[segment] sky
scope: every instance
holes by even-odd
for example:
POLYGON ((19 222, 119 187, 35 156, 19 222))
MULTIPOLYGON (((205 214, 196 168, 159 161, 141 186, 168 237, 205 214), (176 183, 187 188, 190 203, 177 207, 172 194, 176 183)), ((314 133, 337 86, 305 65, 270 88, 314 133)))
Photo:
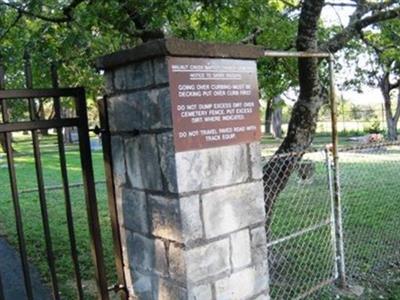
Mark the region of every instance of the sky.
MULTIPOLYGON (((361 94, 355 91, 341 91, 339 88, 339 94, 342 94, 345 99, 349 100, 355 104, 360 105, 374 105, 382 103, 383 99, 379 89, 366 86, 362 87, 363 92, 361 94)), ((346 26, 349 20, 349 16, 350 16, 354 9, 355 8, 349 7, 338 7, 332 8, 332 6, 325 6, 322 12, 322 20, 327 26, 332 25, 341 25, 346 26)), ((341 74, 351 74, 355 72, 351 67, 346 67, 341 74)), ((337 82, 339 82, 345 78, 339 74, 335 74, 337 82)), ((346 2, 351 3, 347 0, 334 0, 330 2, 338 2, 342 3, 346 2)))

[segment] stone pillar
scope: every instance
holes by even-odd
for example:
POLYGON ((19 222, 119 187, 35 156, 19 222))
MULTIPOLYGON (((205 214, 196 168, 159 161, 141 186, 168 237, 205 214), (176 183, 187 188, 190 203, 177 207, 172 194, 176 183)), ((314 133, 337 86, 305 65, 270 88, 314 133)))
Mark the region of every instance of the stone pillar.
POLYGON ((259 141, 255 141, 209 148, 178 151, 174 139, 174 123, 172 119, 171 87, 167 60, 171 57, 199 57, 240 59, 253 61, 263 53, 259 48, 237 45, 218 45, 169 39, 150 42, 130 50, 126 50, 100 58, 96 65, 105 71, 107 104, 110 131, 112 136, 112 155, 114 179, 123 246, 124 266, 131 299, 195 299, 199 300, 246 299, 268 299, 268 276, 263 189, 259 141))

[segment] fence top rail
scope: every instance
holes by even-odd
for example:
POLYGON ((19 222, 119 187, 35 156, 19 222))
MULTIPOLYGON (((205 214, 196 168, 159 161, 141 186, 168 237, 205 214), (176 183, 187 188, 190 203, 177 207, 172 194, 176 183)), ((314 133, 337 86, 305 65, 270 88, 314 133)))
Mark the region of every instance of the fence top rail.
POLYGON ((68 127, 75 127, 79 126, 80 122, 79 118, 67 118, 65 119, 41 120, 30 121, 16 122, 4 123, 0 123, 0 133, 4 133, 22 131, 34 130, 47 129, 61 128, 68 127))
POLYGON ((9 99, 34 98, 39 98, 62 97, 78 97, 84 94, 84 88, 80 87, 75 88, 63 88, 41 89, 27 89, 5 90, 0 90, 0 100, 9 99))
POLYGON ((301 151, 295 151, 279 153, 276 153, 265 155, 262 156, 266 159, 279 158, 286 158, 301 157, 304 155, 318 153, 323 153, 328 150, 330 149, 326 147, 317 148, 311 147, 301 151))
MULTIPOLYGON (((328 144, 324 147, 316 148, 310 147, 305 150, 301 151, 296 151, 280 153, 275 153, 262 156, 265 159, 277 158, 302 157, 303 155, 315 153, 320 153, 328 151, 331 152, 331 144, 328 144)), ((371 149, 383 147, 396 146, 400 146, 400 141, 386 141, 382 142, 358 145, 347 147, 339 147, 337 152, 347 152, 367 149, 371 149)))
POLYGON ((282 58, 286 57, 305 58, 328 58, 332 55, 331 54, 327 52, 310 52, 282 51, 265 50, 264 52, 264 56, 267 57, 271 57, 282 58))
POLYGON ((338 152, 347 152, 361 150, 378 148, 383 147, 396 146, 400 146, 400 141, 384 141, 386 142, 369 143, 371 144, 358 145, 350 147, 342 148, 340 148, 339 147, 338 152))

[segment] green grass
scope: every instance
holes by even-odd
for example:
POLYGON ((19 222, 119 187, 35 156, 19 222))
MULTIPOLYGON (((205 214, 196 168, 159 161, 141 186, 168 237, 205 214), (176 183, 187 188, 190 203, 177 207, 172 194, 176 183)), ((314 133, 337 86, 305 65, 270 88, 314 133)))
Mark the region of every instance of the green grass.
MULTIPOLYGON (((272 246, 269 250, 271 283, 270 287, 272 299, 292 299, 308 291, 318 284, 330 278, 333 270, 333 255, 331 243, 331 230, 329 225, 322 225, 317 229, 272 246)), ((306 154, 305 159, 313 161, 315 165, 315 173, 311 181, 305 181, 300 178, 295 171, 290 178, 284 191, 280 193, 273 210, 270 237, 272 241, 281 239, 306 228, 325 223, 330 220, 330 202, 324 157, 319 153, 306 154)))
MULTIPOLYGON (((76 294, 67 227, 65 204, 63 191, 59 189, 46 192, 49 219, 54 252, 56 259, 56 266, 61 293, 65 299, 76 299, 76 294)), ((20 201, 27 248, 30 261, 38 268, 46 283, 50 281, 46 256, 43 229, 39 201, 38 192, 20 193, 20 201)), ((71 188, 72 205, 79 260, 83 279, 85 287, 86 297, 91 298, 95 295, 94 270, 91 258, 90 243, 83 187, 71 188)), ((0 231, 14 247, 18 247, 12 201, 10 191, 8 174, 4 154, 0 164, 0 231)), ((34 162, 31 144, 26 136, 16 136, 14 146, 17 152, 15 159, 18 189, 22 191, 37 188, 34 162)), ((109 277, 109 284, 115 283, 114 256, 112 250, 112 239, 105 184, 98 184, 97 189, 98 204, 105 256, 105 261, 109 277)), ((55 137, 45 137, 41 141, 43 173, 46 186, 61 185, 61 177, 59 159, 55 137)), ((67 147, 67 160, 70 184, 82 182, 80 163, 80 155, 77 145, 67 147)), ((104 181, 104 166, 101 152, 92 152, 96 181, 104 181)))
MULTIPOLYGON (((345 246, 348 270, 351 281, 371 288, 368 299, 375 299, 383 293, 386 299, 400 299, 400 289, 397 282, 387 279, 384 261, 394 262, 392 253, 398 255, 400 218, 398 172, 400 168, 400 149, 392 148, 387 152, 379 154, 361 154, 341 156, 342 192, 344 212, 345 246), (384 291, 376 290, 376 286, 385 286, 384 291)), ((306 291, 320 282, 331 277, 333 266, 330 226, 324 226, 311 233, 271 247, 270 254, 274 261, 271 290, 272 295, 290 298, 306 291)), ((330 199, 324 158, 321 153, 307 154, 306 158, 315 162, 316 174, 311 182, 303 182, 294 172, 285 189, 280 195, 275 207, 271 226, 273 239, 278 239, 305 228, 330 219, 330 199)), ((75 292, 72 265, 70 255, 63 194, 61 190, 46 192, 50 222, 58 273, 62 294, 65 299, 75 299, 75 292)), ((49 282, 48 268, 45 257, 45 249, 38 197, 37 193, 22 193, 20 198, 30 261, 38 268, 45 282, 49 282)), ((82 188, 72 188, 72 204, 81 268, 84 278, 86 297, 94 298, 94 270, 91 260, 85 202, 82 188)), ((7 171, 3 154, 0 164, 0 234, 4 235, 13 246, 17 248, 15 225, 7 171)), ((36 188, 34 161, 32 155, 32 147, 27 136, 16 136, 14 145, 17 151, 16 166, 19 191, 36 188)), ((106 262, 110 284, 115 282, 114 259, 105 185, 101 184, 97 186, 98 203, 102 228, 106 262)), ((44 174, 46 186, 61 184, 61 179, 58 155, 54 136, 41 139, 44 174)), ((81 182, 80 156, 77 145, 68 146, 67 158, 70 184, 81 182)), ((102 152, 92 152, 96 181, 104 181, 104 172, 102 152)), ((272 154, 280 142, 271 138, 263 137, 264 154, 272 154)), ((313 144, 314 148, 321 148, 330 142, 330 136, 317 136, 313 144)), ((342 147, 352 145, 343 139, 342 147)), ((320 296, 315 299, 331 299, 328 297, 320 296)))
MULTIPOLYGON (((376 299, 381 296, 385 299, 396 299, 396 285, 399 281, 400 275, 392 276, 393 270, 392 264, 399 266, 400 258, 400 217, 399 201, 400 197, 400 187, 398 180, 400 165, 400 150, 398 146, 387 148, 385 152, 377 153, 341 153, 340 158, 341 180, 345 242, 346 267, 350 282, 366 287, 366 299, 376 299)), ((291 299, 309 290, 319 283, 332 277, 333 267, 332 247, 329 226, 324 226, 319 229, 276 245, 270 248, 271 286, 272 299, 291 299)), ((279 196, 273 211, 271 228, 273 241, 329 219, 330 213, 330 199, 323 155, 319 153, 310 153, 304 158, 314 161, 316 169, 312 182, 302 181, 294 171, 284 191, 279 196)), ((332 299, 332 294, 324 296, 320 295, 313 299, 332 299)))
MULTIPOLYGON (((269 135, 267 136, 263 136, 261 141, 263 146, 263 155, 272 155, 277 148, 278 148, 282 141, 282 139, 276 139, 269 135)), ((331 144, 332 142, 331 136, 327 134, 317 134, 314 139, 312 144, 311 147, 317 149, 323 149, 327 144, 331 144)), ((353 144, 355 143, 348 140, 348 136, 343 136, 339 137, 339 145, 342 149, 343 148, 355 145, 353 144)))
MULTIPOLYGON (((393 273, 393 266, 399 266, 400 260, 400 234, 398 229, 400 225, 400 209, 399 205, 400 195, 400 187, 398 180, 400 165, 400 148, 396 147, 387 147, 386 151, 379 153, 347 153, 341 155, 341 170, 343 175, 342 188, 344 214, 345 248, 347 260, 347 268, 350 275, 357 275, 351 279, 367 282, 367 286, 372 286, 372 290, 376 289, 387 298, 392 294, 392 287, 394 283, 391 278, 393 273)), ((397 271, 397 283, 400 277, 397 271)))

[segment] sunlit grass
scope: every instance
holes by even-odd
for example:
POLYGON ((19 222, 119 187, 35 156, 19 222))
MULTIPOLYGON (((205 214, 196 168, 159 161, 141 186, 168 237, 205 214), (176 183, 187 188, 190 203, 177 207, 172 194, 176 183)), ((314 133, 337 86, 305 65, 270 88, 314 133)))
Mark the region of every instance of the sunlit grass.
MULTIPOLYGON (((39 270, 44 282, 48 284, 50 280, 46 258, 45 245, 38 192, 33 190, 37 189, 37 185, 34 160, 32 152, 32 146, 28 136, 16 136, 13 145, 16 151, 15 156, 15 165, 17 176, 17 183, 20 194, 20 202, 26 242, 29 259, 39 270)), ((50 226, 57 272, 61 293, 64 299, 76 299, 76 293, 66 216, 65 201, 62 187, 60 189, 47 191, 46 196, 50 226)), ((71 194, 73 214, 79 259, 86 297, 93 298, 95 293, 94 270, 92 262, 85 201, 82 187, 72 187, 71 194)), ((18 245, 8 173, 4 154, 0 154, 2 158, 0 160, 0 233, 18 250, 18 245)), ((106 266, 110 285, 115 283, 114 258, 110 222, 108 212, 107 195, 105 184, 97 184, 97 194, 100 220, 102 232, 106 266)), ((55 136, 41 138, 42 162, 45 186, 58 186, 62 184, 58 151, 55 136)), ((80 153, 77 145, 67 146, 67 160, 69 180, 70 184, 82 183, 80 153)), ((102 152, 92 152, 96 181, 104 181, 104 168, 102 152)))
MULTIPOLYGON (((340 169, 344 215, 345 245, 347 264, 350 277, 353 281, 360 274, 372 282, 369 275, 374 274, 379 263, 393 255, 400 255, 394 250, 399 248, 400 208, 399 203, 400 187, 398 183, 400 164, 400 150, 391 147, 387 151, 375 153, 342 153, 340 169)), ((331 277, 333 272, 333 257, 330 229, 328 225, 311 234, 296 238, 272 247, 271 252, 282 274, 279 280, 272 281, 271 290, 272 295, 279 295, 279 291, 286 289, 285 295, 294 296, 307 290, 322 281, 331 277)), ((275 206, 271 228, 273 240, 330 219, 330 197, 324 157, 322 152, 307 155, 307 159, 315 162, 315 177, 309 182, 302 181, 294 172, 285 189, 280 195, 275 206)), ((64 197, 61 189, 46 192, 50 222, 59 279, 63 296, 67 299, 75 299, 74 279, 70 253, 66 222, 64 197)), ((45 257, 45 248, 38 196, 37 192, 21 193, 20 198, 30 261, 37 266, 45 281, 49 282, 48 268, 45 257)), ((93 266, 91 260, 85 201, 82 188, 71 188, 72 204, 82 272, 88 297, 93 296, 93 266)), ((4 235, 14 247, 18 248, 8 174, 4 154, 0 154, 0 233, 4 235)), ((17 152, 15 159, 19 190, 23 191, 37 188, 32 147, 28 136, 16 136, 14 146, 17 152)), ((108 273, 111 278, 110 283, 114 283, 114 259, 105 185, 101 184, 97 186, 98 201, 108 273)), ((61 177, 58 154, 54 136, 42 138, 42 160, 46 186, 61 185, 61 177)), ((80 155, 78 145, 67 146, 67 156, 70 184, 81 183, 80 155)), ((104 181, 103 157, 101 152, 92 152, 96 181, 104 181)), ((269 138, 264 138, 265 154, 273 153, 279 143, 269 138)), ((321 148, 330 142, 329 137, 317 137, 314 142, 314 148, 321 148)), ((398 289, 394 289, 391 295, 396 295, 398 289)))
MULTIPOLYGON (((345 152, 340 154, 340 170, 345 250, 347 274, 351 283, 371 288, 366 299, 374 299, 381 294, 380 288, 386 290, 385 296, 396 295, 396 290, 391 291, 392 283, 386 281, 386 277, 391 273, 390 266, 400 263, 400 208, 399 204, 400 196, 399 174, 400 164, 400 150, 397 146, 384 148, 367 153, 361 151, 345 152), (374 290, 378 285, 380 290, 374 290)), ((322 228, 281 243, 270 248, 271 284, 271 295, 276 299, 289 299, 300 295, 325 280, 333 277, 334 265, 332 243, 328 225, 322 228)), ((273 211, 271 229, 272 240, 277 240, 330 219, 330 198, 325 164, 322 152, 306 155, 306 159, 315 162, 315 173, 311 181, 302 181, 296 172, 293 173, 284 191, 280 193, 273 211)), ((332 295, 325 295, 312 299, 332 299, 332 295)))

